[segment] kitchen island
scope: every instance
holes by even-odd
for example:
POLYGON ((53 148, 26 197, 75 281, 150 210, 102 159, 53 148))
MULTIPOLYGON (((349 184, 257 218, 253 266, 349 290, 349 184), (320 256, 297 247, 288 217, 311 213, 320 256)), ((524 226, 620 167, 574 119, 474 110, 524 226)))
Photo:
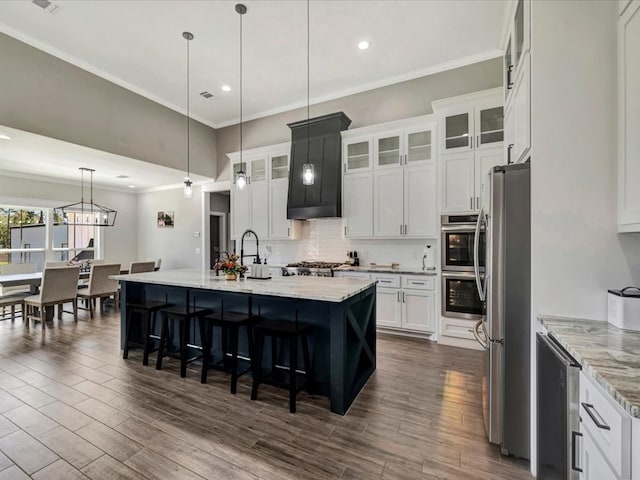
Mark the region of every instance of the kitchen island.
MULTIPOLYGON (((344 415, 360 391, 376 368, 376 308, 375 281, 301 276, 289 277, 277 277, 267 280, 246 280, 228 281, 212 272, 193 269, 181 269, 118 276, 112 277, 121 281, 121 347, 123 347, 127 301, 151 300, 168 302, 175 305, 189 305, 218 311, 223 303, 225 311, 248 312, 263 319, 283 319, 294 320, 297 311, 300 323, 311 325, 310 348, 313 376, 312 381, 313 393, 329 397, 332 412, 344 415)), ((271 350, 269 345, 265 345, 263 367, 271 366, 271 350)), ((189 344, 202 346, 197 328, 193 328, 189 344)), ((240 344, 240 355, 247 357, 249 349, 246 341, 240 344)), ((279 365, 287 365, 284 357, 276 360, 279 365)))

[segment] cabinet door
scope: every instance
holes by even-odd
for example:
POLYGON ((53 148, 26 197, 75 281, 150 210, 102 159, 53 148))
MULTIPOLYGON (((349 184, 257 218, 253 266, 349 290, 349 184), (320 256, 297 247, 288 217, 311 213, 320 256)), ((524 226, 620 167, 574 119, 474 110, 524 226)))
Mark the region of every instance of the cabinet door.
POLYGON ((512 90, 514 79, 514 68, 512 58, 512 33, 510 33, 508 37, 507 44, 505 49, 505 53, 503 58, 504 78, 504 86, 505 106, 508 102, 508 100, 512 90))
POLYGON ((404 170, 404 216, 405 222, 404 235, 408 237, 437 238, 436 172, 435 160, 427 163, 406 166, 404 170))
POLYGON ((618 148, 619 161, 618 166, 618 215, 619 231, 626 232, 640 231, 640 163, 640 97, 638 86, 640 82, 640 1, 633 1, 626 9, 620 18, 618 24, 618 128, 621 143, 618 148))
POLYGON ((403 163, 402 138, 401 132, 396 134, 388 134, 380 136, 374 138, 375 168, 378 169, 401 168, 403 163))
POLYGON ((369 238, 373 236, 373 178, 371 171, 345 174, 343 178, 343 194, 342 213, 345 227, 344 232, 345 236, 349 238, 369 238))
POLYGON ((418 129, 406 132, 404 139, 404 165, 413 165, 430 161, 432 158, 432 137, 433 135, 431 129, 418 129))
POLYGON ((442 212, 448 212, 469 211, 474 209, 474 199, 475 195, 474 186, 474 152, 467 152, 469 153, 450 155, 443 155, 441 160, 442 170, 442 212))
POLYGON ((285 153, 277 154, 270 156, 269 163, 269 180, 271 181, 284 179, 288 179, 289 173, 289 155, 285 153))
POLYGON ((515 72, 517 76, 522 68, 522 62, 527 52, 529 52, 530 46, 530 0, 518 0, 517 3, 513 21, 513 60, 515 67, 515 72))
POLYGON ((614 480, 619 478, 613 471, 591 436, 588 432, 584 432, 582 438, 582 463, 580 467, 583 471, 581 475, 582 480, 599 480, 610 479, 614 480))
POLYGON ((269 184, 269 196, 268 203, 269 207, 268 226, 268 237, 271 239, 286 239, 290 238, 290 222, 287 218, 288 179, 283 178, 276 180, 272 180, 269 184))
POLYGON ((504 114, 502 105, 486 104, 477 107, 475 111, 476 119, 475 144, 477 149, 490 148, 502 145, 504 138, 504 114))
POLYGON ((504 124, 505 129, 504 131, 505 135, 504 146, 504 158, 506 164, 515 163, 515 154, 514 150, 515 146, 515 115, 512 103, 505 111, 504 124))
POLYGON ((425 332, 435 332, 435 296, 434 292, 406 289, 401 292, 402 308, 402 327, 408 329, 425 332))
POLYGON ((397 168, 395 169, 390 169, 374 171, 374 236, 385 237, 398 237, 403 235, 404 231, 403 208, 404 199, 403 192, 403 168, 397 168))
POLYGON ((514 88, 512 105, 514 134, 511 156, 511 162, 516 163, 525 159, 530 149, 531 141, 531 137, 530 88, 530 60, 528 52, 523 61, 522 69, 517 78, 516 84, 514 88))
POLYGON ((249 187, 250 193, 251 227, 259 237, 264 238, 268 237, 268 217, 269 213, 268 202, 267 162, 267 158, 258 158, 250 161, 250 180, 249 187))
POLYGON ((250 228, 250 212, 251 208, 250 203, 250 195, 249 186, 247 185, 244 189, 240 190, 232 187, 230 194, 231 198, 231 230, 230 234, 231 238, 239 238, 246 229, 250 228))
POLYGON ((347 173, 359 171, 370 170, 372 166, 371 163, 371 141, 367 139, 354 140, 343 141, 343 149, 344 165, 343 172, 347 173))
POLYGON ((484 189, 487 188, 488 176, 490 169, 495 166, 504 164, 504 152, 502 148, 493 148, 495 149, 480 151, 476 152, 475 165, 475 190, 474 209, 479 211, 484 189))
POLYGON ((452 152, 473 149, 473 120, 473 109, 470 108, 448 114, 444 117, 442 133, 443 138, 442 147, 444 152, 452 152))
POLYGON ((401 308, 400 297, 401 293, 399 289, 377 288, 376 293, 376 322, 377 326, 401 328, 401 308))

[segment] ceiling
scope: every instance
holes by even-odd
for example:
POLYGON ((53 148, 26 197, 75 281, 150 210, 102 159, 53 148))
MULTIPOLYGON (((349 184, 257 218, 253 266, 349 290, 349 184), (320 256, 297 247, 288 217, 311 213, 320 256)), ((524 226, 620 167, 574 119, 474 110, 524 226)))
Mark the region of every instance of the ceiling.
MULTIPOLYGON (((79 167, 91 168, 95 170, 93 180, 94 185, 130 192, 139 192, 164 188, 181 187, 185 172, 93 149, 35 134, 6 127, 0 125, 0 135, 8 135, 10 140, 0 139, 0 174, 7 171, 10 176, 19 176, 27 178, 75 184, 79 184, 81 176, 79 167), (116 178, 123 175, 128 178, 116 178), (132 184, 136 188, 128 188, 132 184)), ((210 181, 207 177, 191 174, 191 178, 194 183, 210 181)), ((89 177, 85 175, 85 187, 89 185, 89 177)))
MULTIPOLYGON (((148 0, 53 0, 58 9, 52 14, 28 0, 1 0, 0 5, 0 30, 10 35, 176 110, 184 113, 186 102, 186 43, 181 32, 189 30, 196 36, 190 44, 191 71, 191 116, 215 128, 237 123, 239 115, 239 16, 234 10, 235 1, 148 0), (203 91, 213 92, 214 98, 206 99, 198 94, 203 91), (223 84, 231 86, 231 92, 220 91, 223 84)), ((499 0, 310 0, 310 103, 327 100, 497 56, 508 2, 499 0), (358 50, 357 43, 364 39, 371 42, 369 50, 358 50)), ((306 73, 306 2, 302 0, 245 0, 249 12, 243 17, 243 83, 244 119, 254 118, 306 105, 307 94, 306 73)))

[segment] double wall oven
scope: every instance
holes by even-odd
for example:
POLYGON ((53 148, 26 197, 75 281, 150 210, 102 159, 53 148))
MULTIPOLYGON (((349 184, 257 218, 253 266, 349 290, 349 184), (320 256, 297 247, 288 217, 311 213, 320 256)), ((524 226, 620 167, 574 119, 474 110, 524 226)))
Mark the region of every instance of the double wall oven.
POLYGON ((471 214, 467 215, 441 215, 442 255, 441 261, 442 271, 442 316, 474 320, 481 320, 484 316, 484 306, 477 290, 475 270, 476 262, 480 272, 484 272, 485 260, 485 234, 483 228, 478 231, 478 242, 475 242, 477 222, 477 215, 471 214))

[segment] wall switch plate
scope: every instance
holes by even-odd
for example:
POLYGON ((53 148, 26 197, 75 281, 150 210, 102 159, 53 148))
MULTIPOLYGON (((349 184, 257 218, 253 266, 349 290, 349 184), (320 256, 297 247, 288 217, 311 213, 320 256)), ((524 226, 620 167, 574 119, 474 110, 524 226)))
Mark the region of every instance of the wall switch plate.
POLYGON ((198 247, 195 248, 195 252, 198 256, 200 253, 200 248, 198 247))
POLYGON ((194 233, 194 237, 200 237, 200 232, 198 231, 194 233))

